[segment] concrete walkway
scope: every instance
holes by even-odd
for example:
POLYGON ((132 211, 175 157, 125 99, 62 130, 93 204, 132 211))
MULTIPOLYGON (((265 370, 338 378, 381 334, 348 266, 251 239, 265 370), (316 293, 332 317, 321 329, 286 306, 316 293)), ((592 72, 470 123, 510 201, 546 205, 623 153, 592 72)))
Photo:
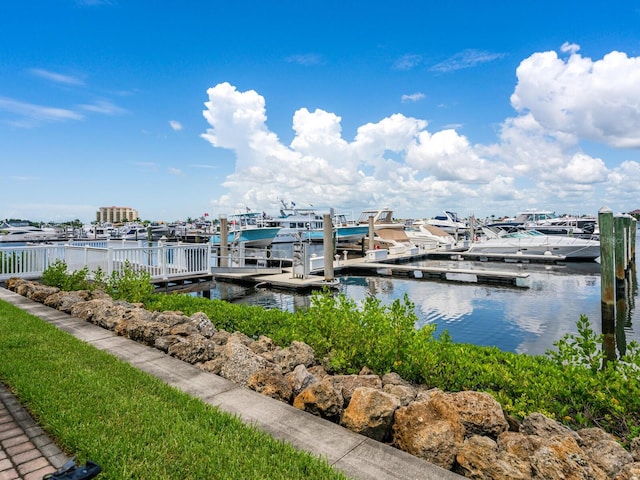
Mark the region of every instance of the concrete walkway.
MULTIPOLYGON (((119 336, 110 331, 38 303, 0 287, 0 299, 31 313, 101 350, 107 351, 120 359, 205 402, 237 416, 243 420, 298 448, 327 459, 329 463, 353 479, 372 480, 407 480, 411 479, 430 480, 451 480, 464 478, 397 449, 352 432, 340 426, 253 391, 170 356, 161 351, 119 336)), ((20 477, 3 477, 0 468, 0 480, 20 477)), ((6 452, 7 459, 14 457, 6 452)))

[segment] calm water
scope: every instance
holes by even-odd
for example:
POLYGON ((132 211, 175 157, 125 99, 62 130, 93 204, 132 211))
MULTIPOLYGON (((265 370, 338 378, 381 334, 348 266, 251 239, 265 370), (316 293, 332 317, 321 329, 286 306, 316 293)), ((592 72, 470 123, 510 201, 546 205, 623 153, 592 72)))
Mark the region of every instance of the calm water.
MULTIPOLYGON (((357 301, 373 294, 386 304, 407 294, 415 306, 415 312, 419 319, 418 326, 433 324, 437 325, 436 336, 446 329, 454 341, 486 346, 496 346, 502 350, 519 353, 542 354, 566 333, 577 333, 576 322, 582 314, 587 315, 595 331, 601 332, 600 267, 597 262, 554 265, 531 264, 525 265, 494 262, 447 261, 429 260, 414 263, 417 265, 448 265, 459 268, 514 270, 529 273, 528 288, 521 288, 465 283, 440 282, 392 277, 341 276, 338 290, 357 301)), ((257 289, 219 282, 211 292, 212 297, 234 302, 292 311, 310 305, 310 296, 281 291, 257 289)), ((624 335, 627 342, 634 340, 640 341, 640 314, 631 307, 625 316, 624 335)), ((637 292, 628 304, 637 304, 637 292)))

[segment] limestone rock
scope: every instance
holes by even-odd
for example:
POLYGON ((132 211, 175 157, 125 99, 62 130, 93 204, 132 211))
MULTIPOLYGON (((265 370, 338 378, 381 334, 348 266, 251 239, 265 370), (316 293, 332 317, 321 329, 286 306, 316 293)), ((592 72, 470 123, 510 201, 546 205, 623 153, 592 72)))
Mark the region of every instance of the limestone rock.
POLYGON ((597 466, 606 473, 608 478, 614 478, 624 465, 634 462, 633 456, 618 443, 614 436, 599 428, 582 429, 577 432, 582 442, 581 448, 587 455, 591 463, 597 466))
POLYGON ((93 319, 97 311, 101 311, 103 312, 107 309, 113 307, 113 301, 110 299, 93 299, 76 303, 71 310, 71 315, 77 318, 93 323, 93 319))
POLYGON ((245 334, 241 332, 235 332, 228 336, 227 343, 236 343, 247 346, 251 345, 254 341, 254 340, 249 337, 245 334))
POLYGON ((318 382, 312 384, 294 398, 293 406, 297 408, 308 412, 326 419, 335 423, 339 423, 343 412, 343 405, 344 401, 340 389, 336 387, 330 375, 318 382))
POLYGON ((61 291, 48 296, 44 301, 44 305, 57 309, 66 313, 70 313, 74 305, 79 302, 89 300, 90 298, 89 292, 85 291, 76 291, 70 292, 61 291))
POLYGON ((406 406, 416 399, 416 392, 414 388, 410 386, 406 385, 386 384, 382 387, 384 392, 394 396, 399 400, 401 406, 406 406))
POLYGON ((516 456, 516 457, 526 459, 530 458, 536 450, 542 446, 544 442, 543 438, 536 435, 528 435, 518 432, 507 431, 502 433, 498 437, 497 442, 498 448, 516 456))
POLYGON ((398 373, 394 372, 390 372, 382 376, 381 380, 383 385, 383 387, 389 385, 393 385, 410 386, 410 383, 403 379, 398 373))
POLYGON ((396 410, 393 428, 393 444, 402 450, 424 459, 441 467, 449 470, 453 467, 457 453, 462 444, 465 434, 464 427, 455 407, 450 403, 442 392, 433 392, 427 400, 413 402, 406 407, 402 407, 396 410))
POLYGON ((484 392, 466 391, 448 394, 448 398, 457 410, 466 431, 467 437, 473 434, 489 436, 495 439, 501 433, 507 430, 509 426, 506 420, 500 404, 490 395, 484 392))
POLYGON ((272 339, 266 336, 260 335, 256 341, 252 342, 249 346, 254 353, 267 357, 267 355, 281 348, 274 343, 272 339))
MULTIPOLYGON (((103 328, 114 331, 117 327, 119 323, 129 316, 130 308, 110 302, 101 303, 97 302, 94 304, 92 303, 93 315, 89 321, 94 324, 103 328)), ((89 302, 94 302, 93 300, 89 302)))
POLYGON ((133 308, 126 313, 120 322, 115 326, 114 330, 116 334, 121 335, 149 346, 154 346, 156 338, 169 334, 167 325, 160 322, 153 321, 153 313, 140 308, 133 308))
POLYGON ((615 477, 614 480, 640 480, 640 462, 635 462, 624 465, 615 477))
POLYGON ((354 390, 350 401, 342 416, 341 425, 353 431, 361 434, 378 441, 383 441, 390 437, 394 413, 400 406, 399 400, 392 395, 385 393, 379 389, 367 387, 359 387, 354 390))
POLYGON ((530 459, 534 478, 543 478, 547 480, 607 480, 606 474, 596 466, 590 466, 587 457, 572 435, 555 435, 544 438, 544 444, 534 452, 530 459))
POLYGON ((17 289, 21 284, 30 282, 28 280, 18 277, 12 277, 8 279, 7 279, 5 283, 6 288, 9 290, 17 293, 17 289))
POLYGON ((211 341, 219 345, 226 345, 227 342, 231 335, 230 333, 223 330, 219 330, 211 337, 211 341))
POLYGON ((25 296, 36 302, 43 303, 47 297, 60 291, 60 288, 48 286, 35 283, 31 283, 25 296))
POLYGON ((183 341, 183 337, 175 335, 168 335, 164 336, 161 336, 155 339, 154 347, 166 353, 168 353, 169 348, 173 345, 179 342, 183 341))
POLYGON ((211 338, 217 331, 217 330, 209 318, 205 313, 201 312, 197 312, 192 315, 189 318, 190 323, 196 328, 197 333, 198 333, 206 338, 211 338))
POLYGON ((631 452, 632 455, 635 462, 640 462, 640 437, 635 437, 631 442, 630 448, 631 452))
MULTIPOLYGON (((197 333, 186 337, 181 341, 175 343, 169 347, 167 352, 168 354, 186 362, 192 364, 200 363, 208 361, 215 357, 215 344, 203 336, 197 333)), ((163 325, 156 322, 155 323, 159 325, 163 325)))
POLYGON ((461 446, 456 457, 457 463, 456 472, 468 478, 477 479, 501 479, 526 480, 532 478, 531 467, 527 460, 507 451, 500 450, 496 442, 488 436, 472 435, 461 446))
POLYGON ((522 421, 520 428, 521 432, 531 435, 537 435, 545 438, 549 438, 556 435, 569 435, 573 437, 576 442, 580 441, 579 435, 574 431, 556 421, 551 419, 540 413, 533 413, 522 421))
POLYGON ((285 376, 291 387, 294 396, 298 396, 301 392, 312 384, 320 381, 320 379, 311 373, 304 365, 300 364, 291 372, 286 373, 285 376))
POLYGON ((284 376, 282 372, 279 368, 265 368, 254 373, 249 379, 247 383, 247 387, 262 394, 283 402, 289 403, 292 397, 293 391, 291 386, 284 376))
POLYGON ((183 336, 186 337, 191 335, 200 334, 197 328, 194 324, 187 322, 183 322, 185 323, 180 323, 175 325, 171 327, 169 331, 171 335, 183 336))
POLYGON ((341 389, 341 393, 344 400, 344 406, 348 405, 355 390, 361 387, 367 387, 382 390, 382 382, 379 376, 369 374, 367 375, 335 375, 332 377, 337 388, 341 389))
POLYGON ((154 321, 160 322, 165 324, 169 327, 173 327, 187 322, 190 319, 180 312, 178 311, 164 311, 162 312, 158 312, 155 314, 154 321))
POLYGON ((203 363, 197 364, 198 367, 203 370, 214 374, 219 375, 223 365, 224 361, 219 355, 217 357, 211 360, 207 361, 203 363))
POLYGON ((285 373, 293 371, 296 366, 303 365, 309 367, 315 364, 315 355, 314 351, 310 346, 303 342, 293 341, 289 347, 276 350, 273 356, 273 362, 279 365, 285 373))
POLYGON ((251 351, 249 347, 237 341, 231 341, 232 336, 229 341, 221 350, 221 357, 223 361, 219 374, 223 377, 242 385, 246 386, 252 375, 268 366, 272 365, 267 360, 251 351))

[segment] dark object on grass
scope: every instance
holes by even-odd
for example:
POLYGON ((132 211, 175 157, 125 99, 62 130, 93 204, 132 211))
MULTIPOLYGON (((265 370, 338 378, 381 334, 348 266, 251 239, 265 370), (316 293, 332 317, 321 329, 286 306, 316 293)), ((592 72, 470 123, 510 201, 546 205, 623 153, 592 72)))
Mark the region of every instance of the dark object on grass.
POLYGON ((74 457, 68 461, 61 467, 53 473, 44 475, 43 480, 87 480, 96 477, 101 471, 101 467, 94 462, 88 460, 84 466, 77 465, 74 457))

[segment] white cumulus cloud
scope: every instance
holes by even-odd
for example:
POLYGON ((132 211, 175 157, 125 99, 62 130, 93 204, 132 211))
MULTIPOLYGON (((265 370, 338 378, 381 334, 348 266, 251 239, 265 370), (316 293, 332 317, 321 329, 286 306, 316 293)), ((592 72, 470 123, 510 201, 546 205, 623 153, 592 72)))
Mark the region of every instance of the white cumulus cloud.
MULTIPOLYGON (((640 148, 640 103, 636 100, 640 80, 640 60, 620 52, 612 52, 595 61, 578 54, 580 46, 566 42, 560 49, 565 58, 560 58, 556 52, 537 52, 522 61, 516 72, 518 80, 510 99, 515 113, 500 124, 495 143, 477 144, 454 128, 431 129, 426 120, 396 113, 358 127, 354 139, 343 138, 341 117, 325 110, 302 108, 292 113, 293 138, 287 146, 267 126, 266 100, 255 90, 240 91, 227 81, 210 88, 203 113, 209 128, 200 136, 215 147, 231 150, 236 158, 235 171, 223 181, 226 193, 210 202, 217 207, 231 209, 240 206, 269 209, 284 199, 298 203, 352 208, 391 205, 396 211, 416 215, 444 206, 462 214, 513 211, 531 207, 578 208, 584 213, 595 213, 602 203, 613 198, 630 202, 629 209, 636 208, 640 182, 640 163, 632 156, 618 167, 601 153, 589 152, 596 141, 613 150, 632 152, 631 148, 640 148)), ((498 59, 499 55, 473 50, 457 57, 460 68, 498 59)), ((406 56, 401 63, 408 69, 420 62, 421 58, 406 56)), ((421 94, 415 94, 404 99, 419 99, 421 94)))
POLYGON ((578 54, 579 46, 564 43, 562 50, 571 54, 567 59, 562 59, 553 51, 535 53, 521 62, 516 71, 518 82, 511 99, 512 106, 520 113, 530 113, 543 128, 610 145, 614 147, 640 148, 640 105, 638 101, 640 80, 640 57, 628 57, 625 53, 613 51, 596 61, 578 54))

